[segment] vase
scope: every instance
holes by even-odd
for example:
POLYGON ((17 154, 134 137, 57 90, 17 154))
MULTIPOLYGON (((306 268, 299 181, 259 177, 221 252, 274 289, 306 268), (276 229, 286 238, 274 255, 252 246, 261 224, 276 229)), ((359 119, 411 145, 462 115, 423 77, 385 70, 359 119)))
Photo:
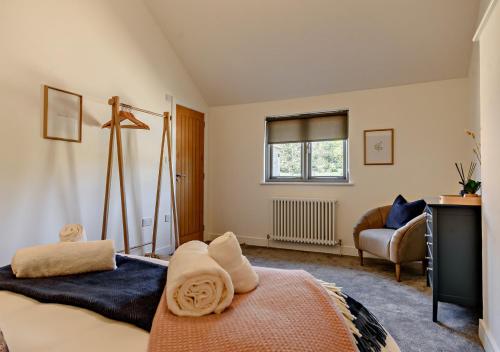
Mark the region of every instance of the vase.
POLYGON ((462 196, 468 198, 471 197, 479 197, 479 195, 477 194, 469 194, 467 193, 462 196))

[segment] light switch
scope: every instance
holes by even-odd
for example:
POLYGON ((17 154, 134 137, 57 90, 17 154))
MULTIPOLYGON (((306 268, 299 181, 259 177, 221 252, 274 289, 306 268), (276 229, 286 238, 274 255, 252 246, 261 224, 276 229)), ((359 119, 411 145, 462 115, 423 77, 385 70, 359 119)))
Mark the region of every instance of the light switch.
POLYGON ((165 213, 164 220, 166 222, 170 222, 170 215, 166 214, 165 213))

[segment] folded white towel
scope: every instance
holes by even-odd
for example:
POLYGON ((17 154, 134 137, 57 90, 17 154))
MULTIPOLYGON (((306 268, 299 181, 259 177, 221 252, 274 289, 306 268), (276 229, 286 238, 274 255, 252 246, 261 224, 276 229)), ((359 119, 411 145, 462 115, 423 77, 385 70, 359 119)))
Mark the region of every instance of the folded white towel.
POLYGON ((236 293, 245 293, 254 289, 259 284, 259 278, 246 257, 242 255, 241 247, 235 235, 231 232, 228 232, 212 241, 208 247, 208 252, 212 258, 214 258, 221 267, 228 272, 231 277, 233 284, 236 293))
POLYGON ((168 309, 173 313, 179 316, 189 316, 196 317, 214 313, 220 313, 231 304, 234 294, 234 289, 229 274, 213 259, 209 256, 207 246, 205 243, 198 241, 190 241, 180 246, 170 259, 167 277, 166 294, 168 309))
POLYGON ((60 242, 82 242, 87 241, 86 233, 84 228, 82 225, 78 224, 66 224, 61 230, 59 234, 60 240, 60 242))
POLYGON ((62 242, 58 243, 25 248, 18 250, 12 260, 11 264, 13 273, 19 278, 30 278, 59 276, 98 271, 112 270, 116 269, 115 252, 113 241, 107 240, 105 241, 73 242, 62 242))

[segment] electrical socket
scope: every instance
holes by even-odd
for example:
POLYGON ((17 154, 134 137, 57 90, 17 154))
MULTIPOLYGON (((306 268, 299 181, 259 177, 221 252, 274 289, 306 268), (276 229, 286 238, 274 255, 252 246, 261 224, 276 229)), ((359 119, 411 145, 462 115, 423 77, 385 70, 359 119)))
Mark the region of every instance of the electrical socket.
POLYGON ((148 227, 152 225, 152 218, 142 218, 142 227, 148 227))

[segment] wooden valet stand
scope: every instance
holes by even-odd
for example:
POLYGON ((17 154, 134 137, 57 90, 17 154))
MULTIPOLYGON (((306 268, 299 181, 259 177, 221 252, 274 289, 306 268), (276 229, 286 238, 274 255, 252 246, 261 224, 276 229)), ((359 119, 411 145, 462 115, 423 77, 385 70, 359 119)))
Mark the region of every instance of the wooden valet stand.
POLYGON ((152 242, 147 243, 133 247, 132 249, 143 247, 150 244, 152 245, 152 252, 146 255, 153 257, 157 257, 155 253, 156 247, 161 189, 162 173, 164 154, 165 135, 167 139, 169 172, 170 176, 173 228, 177 248, 178 242, 177 213, 174 190, 171 151, 170 114, 167 112, 160 114, 126 104, 120 103, 120 99, 117 95, 108 100, 108 104, 112 106, 112 116, 111 120, 104 124, 101 128, 110 128, 107 169, 104 204, 102 231, 101 239, 105 240, 107 236, 111 183, 113 164, 113 154, 115 135, 116 133, 116 141, 120 189, 121 208, 124 243, 124 253, 130 254, 128 222, 127 216, 126 195, 124 175, 124 166, 121 128, 134 129, 139 129, 150 130, 149 126, 136 118, 131 111, 132 110, 163 118, 163 128, 156 198, 155 207, 155 213, 152 242), (121 124, 125 121, 129 122, 129 124, 121 124))

